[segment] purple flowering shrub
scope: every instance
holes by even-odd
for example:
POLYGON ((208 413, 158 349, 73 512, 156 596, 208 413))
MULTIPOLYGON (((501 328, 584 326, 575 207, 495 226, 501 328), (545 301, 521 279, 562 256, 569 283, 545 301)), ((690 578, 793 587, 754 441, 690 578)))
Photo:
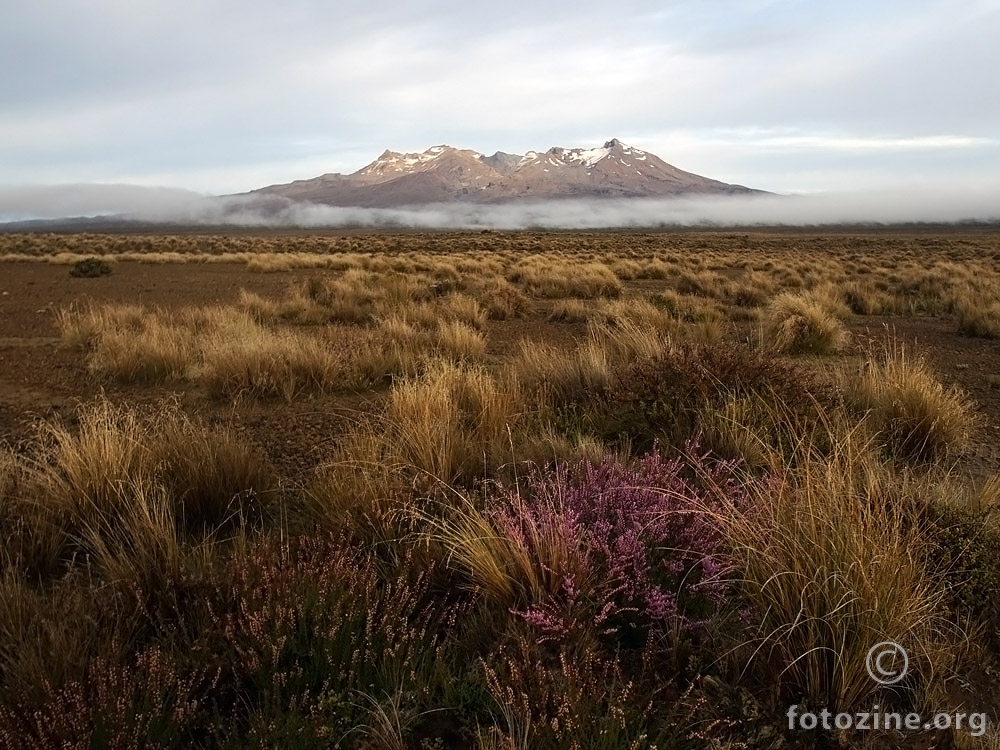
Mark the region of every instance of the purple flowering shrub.
POLYGON ((694 635, 703 630, 727 599, 730 588, 725 577, 729 564, 723 537, 712 516, 730 504, 745 505, 745 495, 732 476, 737 462, 709 462, 689 443, 687 454, 694 459, 669 459, 652 452, 629 466, 609 458, 597 465, 587 462, 559 466, 530 476, 525 489, 507 488, 490 511, 495 528, 537 561, 547 585, 531 597, 534 601, 512 610, 538 631, 540 639, 561 640, 579 629, 593 627, 597 633, 625 646, 642 646, 651 628, 657 626, 681 635, 694 635))

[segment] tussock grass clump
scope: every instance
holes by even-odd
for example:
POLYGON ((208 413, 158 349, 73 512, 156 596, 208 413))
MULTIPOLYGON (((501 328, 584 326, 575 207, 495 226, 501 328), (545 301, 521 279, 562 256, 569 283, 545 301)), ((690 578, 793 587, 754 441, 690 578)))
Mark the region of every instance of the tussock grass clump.
POLYGON ((256 254, 246 260, 246 267, 248 271, 262 273, 285 272, 291 271, 294 266, 292 258, 282 254, 270 253, 272 254, 256 254))
POLYGON ((600 440, 591 435, 577 434, 569 436, 561 433, 550 426, 541 429, 537 434, 529 434, 521 438, 517 450, 517 456, 523 463, 541 468, 562 463, 574 463, 585 461, 596 464, 612 453, 609 447, 600 440))
POLYGON ((728 285, 724 278, 719 274, 712 271, 699 271, 697 272, 682 272, 675 282, 675 289, 682 295, 690 295, 702 297, 722 297, 727 293, 728 285))
POLYGON ((957 295, 954 305, 958 320, 958 330, 962 335, 979 338, 994 339, 1000 338, 1000 302, 967 292, 957 295))
POLYGON ((277 332, 260 326, 249 319, 232 318, 225 326, 202 338, 197 377, 212 396, 240 396, 267 397, 280 396, 289 401, 304 392, 328 392, 345 386, 343 361, 335 352, 333 345, 320 339, 290 331, 277 332))
POLYGON ((514 270, 508 273, 508 280, 522 285, 526 293, 536 297, 552 299, 571 297, 590 299, 602 297, 616 297, 622 292, 622 284, 611 268, 601 262, 575 263, 566 260, 542 259, 537 257, 528 259, 514 270))
POLYGON ((528 393, 543 401, 551 399, 557 404, 578 399, 589 393, 594 393, 608 386, 613 380, 613 364, 606 349, 598 341, 590 339, 581 346, 569 351, 535 340, 526 339, 521 342, 519 350, 510 366, 517 380, 528 393))
POLYGON ((302 325, 321 325, 337 318, 336 314, 328 308, 318 304, 300 289, 296 289, 288 296, 279 300, 266 299, 257 294, 241 290, 238 307, 248 313, 259 323, 284 322, 302 325))
POLYGON ((900 644, 910 655, 910 675, 902 686, 911 706, 939 690, 956 653, 948 645, 956 635, 947 628, 943 610, 945 591, 921 562, 931 543, 914 521, 927 490, 919 481, 897 474, 855 435, 849 435, 825 459, 811 455, 810 445, 801 446, 808 457, 779 479, 755 486, 749 512, 733 514, 726 522, 727 535, 741 557, 744 592, 760 621, 759 637, 753 644, 752 666, 775 691, 776 701, 801 699, 839 711, 879 702, 878 687, 866 669, 866 656, 873 645, 887 640, 900 644))
MULTIPOLYGON (((213 396, 283 397, 289 400, 304 392, 328 392, 350 384, 343 358, 352 350, 350 341, 336 342, 290 330, 273 329, 260 324, 250 313, 229 307, 186 309, 178 315, 133 305, 93 307, 82 313, 63 311, 58 318, 65 342, 89 348, 88 369, 94 374, 125 382, 155 383, 175 378, 201 382, 213 396)), ((256 304, 255 300, 244 296, 244 303, 256 304)))
POLYGON ((446 320, 459 322, 479 330, 484 328, 488 316, 486 312, 475 298, 463 293, 455 293, 445 297, 439 306, 439 318, 446 320))
POLYGON ((449 322, 440 321, 436 332, 435 339, 436 346, 441 355, 458 360, 473 361, 481 359, 485 355, 486 343, 484 336, 476 329, 458 320, 449 322))
POLYGON ((211 533, 234 522, 242 524, 261 518, 275 483, 268 468, 253 451, 224 431, 212 431, 184 416, 175 406, 166 405, 159 411, 146 414, 102 400, 81 410, 75 430, 59 423, 45 423, 7 505, 7 522, 14 527, 10 554, 20 568, 49 574, 68 564, 90 560, 106 581, 131 580, 145 590, 166 581, 178 571, 182 536, 211 533))
POLYGON ((57 315, 57 322, 64 342, 72 346, 82 346, 89 349, 88 369, 93 373, 125 382, 156 382, 183 377, 192 363, 194 355, 194 340, 189 330, 171 323, 167 313, 134 305, 107 305, 102 307, 92 306, 83 311, 72 309, 62 310, 57 315))
POLYGON ((612 327, 630 323, 658 331, 671 331, 676 329, 676 325, 671 315, 645 298, 633 298, 603 302, 597 309, 597 315, 600 321, 612 327))
POLYGON ((336 445, 327 460, 305 488, 301 500, 305 517, 321 528, 356 539, 360 542, 377 547, 394 543, 412 531, 411 510, 415 503, 411 468, 394 461, 393 454, 385 443, 382 431, 377 422, 365 421, 354 425, 349 438, 336 445))
POLYGON ((826 354, 838 351, 846 343, 848 335, 841 323, 817 300, 804 295, 787 293, 774 298, 769 307, 765 335, 771 346, 779 352, 794 354, 826 354))
POLYGON ((72 346, 91 346, 106 332, 115 332, 119 331, 137 334, 143 330, 149 311, 142 306, 126 304, 100 306, 90 305, 83 310, 78 310, 74 306, 56 311, 56 322, 64 342, 72 346))
POLYGON ((729 287, 728 294, 728 299, 731 303, 740 307, 751 308, 762 307, 774 292, 775 284, 774 280, 768 275, 759 271, 750 270, 740 280, 729 287))
POLYGON ((385 539, 407 526, 399 513, 411 504, 414 485, 434 492, 448 485, 464 485, 492 474, 518 454, 512 440, 521 441, 520 431, 526 419, 525 400, 521 386, 508 375, 494 375, 480 366, 460 364, 448 359, 432 359, 421 373, 397 381, 389 392, 382 413, 360 421, 340 444, 306 493, 307 508, 324 526, 341 529, 349 520, 365 539, 385 539))
POLYGON ((974 421, 972 404, 960 390, 944 386, 931 372, 923 359, 908 352, 905 346, 892 339, 879 351, 871 351, 860 372, 850 377, 848 388, 856 407, 869 413, 869 423, 876 429, 890 451, 905 460, 932 461, 943 457, 966 443, 974 421))
POLYGON ((388 395, 384 417, 386 445, 396 460, 447 484, 451 484, 483 475, 504 460, 509 451, 510 430, 516 425, 524 403, 519 386, 511 380, 499 378, 478 367, 464 367, 444 361, 435 361, 419 377, 399 382, 388 395))
POLYGON ((653 357, 668 351, 671 346, 671 335, 677 329, 666 325, 662 328, 651 327, 647 322, 630 318, 622 318, 606 322, 591 322, 588 327, 591 338, 606 351, 615 368, 621 367, 638 358, 653 357))
POLYGON ((163 323, 155 316, 146 321, 140 336, 129 330, 120 328, 104 331, 88 362, 89 371, 122 382, 158 383, 163 381, 183 379, 193 361, 195 343, 190 332, 182 328, 163 323))
POLYGON ((559 321, 569 323, 587 322, 591 314, 591 308, 586 302, 576 299, 565 299, 554 302, 547 315, 547 319, 551 321, 559 321))
POLYGON ((490 320, 508 320, 523 317, 529 308, 529 301, 526 295, 519 289, 501 276, 489 278, 476 284, 474 294, 490 320))
POLYGON ((870 279, 849 282, 842 288, 842 297, 846 305, 854 314, 867 316, 874 315, 884 315, 902 312, 905 300, 891 296, 884 291, 878 289, 870 279))
POLYGON ((200 422, 177 412, 168 411, 155 418, 156 441, 152 451, 157 465, 156 479, 167 490, 177 509, 177 526, 188 533, 205 533, 233 524, 243 526, 255 524, 268 513, 278 487, 276 478, 262 457, 243 440, 229 430, 218 428, 208 429, 200 422))

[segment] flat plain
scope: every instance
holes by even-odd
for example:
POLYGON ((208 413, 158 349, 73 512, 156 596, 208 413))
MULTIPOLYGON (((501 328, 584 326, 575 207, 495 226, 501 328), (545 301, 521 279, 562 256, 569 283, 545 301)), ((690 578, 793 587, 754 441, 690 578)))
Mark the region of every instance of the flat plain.
MULTIPOLYGON (((791 703, 849 711, 880 702, 904 710, 999 710, 1000 534, 993 511, 1000 492, 1000 238, 992 226, 745 231, 0 235, 0 634, 0 746, 258 745, 353 747, 785 747, 816 740, 783 731, 784 708, 791 703), (904 644, 914 665, 902 686, 885 691, 865 673, 866 650, 883 639, 904 644)), ((951 729, 907 736, 830 733, 831 746, 996 746, 999 735, 951 729)))

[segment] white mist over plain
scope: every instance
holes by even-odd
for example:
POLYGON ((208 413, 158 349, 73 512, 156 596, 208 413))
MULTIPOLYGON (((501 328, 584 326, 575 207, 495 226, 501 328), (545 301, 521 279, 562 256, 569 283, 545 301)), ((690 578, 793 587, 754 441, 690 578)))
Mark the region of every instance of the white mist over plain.
POLYGON ((990 222, 1000 221, 1000 187, 950 191, 909 189, 872 192, 745 196, 565 200, 498 204, 451 203, 402 208, 348 208, 296 202, 272 196, 252 195, 209 197, 179 190, 118 185, 74 185, 0 189, 0 222, 105 216, 117 219, 177 226, 284 228, 489 229, 493 230, 651 228, 671 226, 821 226, 825 225, 990 222))

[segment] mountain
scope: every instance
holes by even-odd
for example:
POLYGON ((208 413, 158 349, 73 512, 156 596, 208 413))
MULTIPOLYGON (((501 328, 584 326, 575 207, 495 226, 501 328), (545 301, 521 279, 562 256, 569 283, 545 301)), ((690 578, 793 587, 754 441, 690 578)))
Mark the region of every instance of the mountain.
POLYGON ((655 156, 612 139, 599 148, 583 149, 551 148, 544 152, 531 151, 523 155, 498 152, 491 156, 443 145, 432 147, 422 153, 400 153, 387 150, 372 163, 349 175, 332 174, 259 189, 249 194, 256 196, 278 196, 297 201, 348 207, 389 207, 452 202, 498 203, 521 200, 546 200, 566 198, 617 198, 701 195, 755 194, 761 192, 738 185, 732 185, 680 170, 655 156))

